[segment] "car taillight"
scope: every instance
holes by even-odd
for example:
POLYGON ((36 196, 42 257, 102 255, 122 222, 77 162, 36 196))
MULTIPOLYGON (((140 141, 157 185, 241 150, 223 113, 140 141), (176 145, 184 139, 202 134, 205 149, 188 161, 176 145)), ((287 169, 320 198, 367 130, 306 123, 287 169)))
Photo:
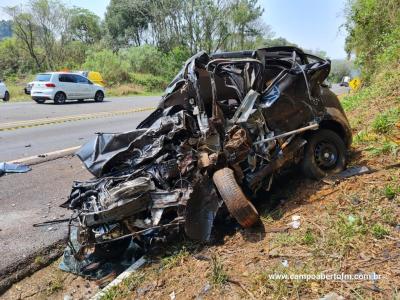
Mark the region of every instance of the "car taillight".
POLYGON ((45 86, 48 87, 55 87, 55 84, 53 83, 46 83, 45 86))

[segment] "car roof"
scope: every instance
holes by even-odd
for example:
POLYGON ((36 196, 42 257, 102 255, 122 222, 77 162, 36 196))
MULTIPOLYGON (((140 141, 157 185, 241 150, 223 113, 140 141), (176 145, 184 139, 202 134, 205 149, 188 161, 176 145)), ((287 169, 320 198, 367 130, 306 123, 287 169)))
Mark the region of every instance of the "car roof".
POLYGON ((55 74, 66 74, 81 75, 75 72, 58 71, 55 72, 44 72, 36 74, 38 75, 42 75, 46 74, 50 75, 55 74))

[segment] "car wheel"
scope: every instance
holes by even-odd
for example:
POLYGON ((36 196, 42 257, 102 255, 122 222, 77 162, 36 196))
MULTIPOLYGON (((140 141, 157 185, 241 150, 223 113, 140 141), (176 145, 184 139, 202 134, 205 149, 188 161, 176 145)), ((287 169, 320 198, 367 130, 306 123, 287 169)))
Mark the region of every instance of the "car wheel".
POLYGON ((218 191, 227 207, 228 211, 238 222, 242 226, 246 228, 250 227, 256 223, 259 219, 259 216, 257 210, 244 194, 242 190, 236 181, 233 171, 229 168, 224 168, 215 172, 213 176, 213 181, 216 186, 218 191))
POLYGON ((43 99, 35 99, 34 101, 38 103, 38 104, 42 104, 47 100, 43 99))
POLYGON ((54 103, 57 104, 64 104, 66 101, 66 95, 62 92, 57 92, 54 98, 54 103))
POLYGON ((101 91, 97 91, 95 95, 95 99, 94 97, 95 102, 102 102, 104 99, 104 93, 101 91))
POLYGON ((79 104, 80 103, 83 103, 84 101, 84 99, 78 99, 79 104))
POLYGON ((346 147, 342 138, 333 131, 325 129, 321 129, 312 134, 307 137, 307 143, 304 152, 304 157, 301 164, 302 169, 304 174, 309 177, 315 179, 320 179, 328 175, 338 173, 344 170, 346 166, 346 147))
POLYGON ((6 91, 4 96, 3 101, 5 101, 5 102, 9 101, 10 97, 10 95, 8 91, 6 91))

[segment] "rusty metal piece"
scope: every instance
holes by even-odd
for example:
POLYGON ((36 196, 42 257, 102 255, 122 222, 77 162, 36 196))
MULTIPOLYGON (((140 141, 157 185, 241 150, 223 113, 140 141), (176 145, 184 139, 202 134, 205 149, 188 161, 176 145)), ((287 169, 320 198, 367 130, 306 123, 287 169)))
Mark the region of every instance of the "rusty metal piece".
POLYGON ((227 153, 228 159, 231 163, 237 163, 242 161, 246 159, 248 155, 251 148, 251 141, 247 135, 246 130, 236 125, 229 130, 227 139, 225 142, 224 149, 227 153))
POLYGON ((206 168, 210 165, 210 161, 209 156, 207 152, 200 152, 198 161, 198 165, 200 169, 206 168))

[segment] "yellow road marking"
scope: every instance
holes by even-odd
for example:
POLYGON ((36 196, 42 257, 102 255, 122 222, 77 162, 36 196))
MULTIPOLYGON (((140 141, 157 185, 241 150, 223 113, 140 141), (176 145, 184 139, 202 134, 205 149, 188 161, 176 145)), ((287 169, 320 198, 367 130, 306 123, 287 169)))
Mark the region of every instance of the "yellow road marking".
POLYGON ((3 123, 0 124, 0 131, 13 130, 23 128, 27 128, 39 126, 43 125, 56 124, 66 122, 84 120, 89 119, 110 117, 138 112, 152 110, 156 107, 144 107, 142 108, 137 108, 126 110, 106 112, 101 112, 97 113, 76 115, 70 116, 51 118, 38 119, 3 123))

